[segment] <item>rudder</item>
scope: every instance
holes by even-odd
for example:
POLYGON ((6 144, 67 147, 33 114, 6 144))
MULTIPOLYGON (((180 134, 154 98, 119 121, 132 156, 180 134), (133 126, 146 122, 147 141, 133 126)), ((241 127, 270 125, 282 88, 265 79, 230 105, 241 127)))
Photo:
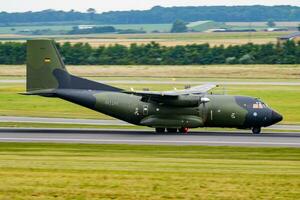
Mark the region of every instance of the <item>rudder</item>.
POLYGON ((51 89, 55 89, 59 87, 59 80, 55 77, 54 72, 58 69, 65 72, 65 76, 64 79, 68 79, 70 78, 68 73, 53 40, 48 40, 31 40, 27 41, 27 92, 30 92, 40 90, 51 89))

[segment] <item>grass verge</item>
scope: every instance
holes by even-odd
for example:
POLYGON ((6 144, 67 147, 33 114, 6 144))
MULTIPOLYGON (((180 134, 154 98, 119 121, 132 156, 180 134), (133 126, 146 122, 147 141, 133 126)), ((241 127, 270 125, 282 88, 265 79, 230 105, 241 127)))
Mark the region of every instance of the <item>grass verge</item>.
POLYGON ((234 147, 209 147, 155 146, 107 145, 56 144, 0 143, 0 199, 156 199, 246 199, 297 199, 300 194, 299 188, 300 184, 300 150, 296 148, 256 148, 234 147))

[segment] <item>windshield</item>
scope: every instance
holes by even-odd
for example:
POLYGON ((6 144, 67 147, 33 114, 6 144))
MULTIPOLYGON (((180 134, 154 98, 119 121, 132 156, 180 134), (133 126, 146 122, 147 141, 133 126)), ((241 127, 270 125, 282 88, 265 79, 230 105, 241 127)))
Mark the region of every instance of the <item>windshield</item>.
POLYGON ((268 108, 268 105, 266 104, 262 101, 257 99, 257 102, 253 104, 253 108, 255 109, 259 109, 268 108))

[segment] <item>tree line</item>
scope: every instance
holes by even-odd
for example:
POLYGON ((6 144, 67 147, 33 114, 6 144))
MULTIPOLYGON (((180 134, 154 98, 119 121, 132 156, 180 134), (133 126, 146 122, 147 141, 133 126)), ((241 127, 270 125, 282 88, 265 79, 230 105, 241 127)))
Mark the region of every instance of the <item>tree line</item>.
POLYGON ((100 24, 144 24, 148 23, 152 24, 165 23, 172 23, 177 19, 181 19, 187 22, 211 20, 219 22, 242 22, 265 21, 272 19, 276 21, 300 21, 300 7, 294 6, 262 6, 257 5, 253 6, 200 6, 178 7, 166 7, 156 6, 148 10, 115 11, 100 13, 96 13, 96 10, 91 8, 85 13, 72 10, 68 12, 52 10, 46 10, 38 12, 10 13, 4 12, 0 12, 0 24, 4 25, 16 23, 34 23, 57 22, 68 22, 70 23, 76 21, 85 22, 94 22, 100 24))
MULTIPOLYGON (((166 47, 154 42, 142 45, 132 44, 129 46, 118 45, 106 46, 101 46, 97 48, 93 48, 87 43, 77 43, 73 45, 69 43, 57 44, 58 48, 61 53, 66 64, 77 65, 199 65, 222 64, 300 64, 300 43, 295 43, 291 40, 283 44, 249 44, 234 46, 215 46, 213 47, 208 44, 197 44, 182 46, 166 47)), ((8 42, 6 43, 0 43, 0 64, 25 64, 26 60, 26 43, 16 43, 8 42)))
MULTIPOLYGON (((116 29, 115 27, 111 26, 103 26, 95 27, 84 29, 79 29, 78 26, 74 26, 72 30, 64 33, 65 34, 71 34, 69 35, 76 34, 98 34, 109 33, 126 34, 143 34, 147 32, 142 30, 128 29, 116 29)), ((33 33, 34 35, 34 32, 33 33)))

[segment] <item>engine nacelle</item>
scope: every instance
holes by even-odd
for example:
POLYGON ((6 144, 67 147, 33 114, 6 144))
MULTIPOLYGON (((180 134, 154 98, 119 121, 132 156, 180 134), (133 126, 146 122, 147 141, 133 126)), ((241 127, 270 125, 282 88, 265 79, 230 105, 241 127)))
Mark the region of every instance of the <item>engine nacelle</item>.
POLYGON ((196 107, 200 105, 202 103, 208 103, 210 100, 208 98, 194 95, 182 95, 178 97, 179 98, 169 99, 162 100, 159 102, 165 105, 179 107, 196 107))

